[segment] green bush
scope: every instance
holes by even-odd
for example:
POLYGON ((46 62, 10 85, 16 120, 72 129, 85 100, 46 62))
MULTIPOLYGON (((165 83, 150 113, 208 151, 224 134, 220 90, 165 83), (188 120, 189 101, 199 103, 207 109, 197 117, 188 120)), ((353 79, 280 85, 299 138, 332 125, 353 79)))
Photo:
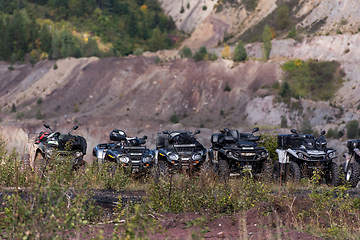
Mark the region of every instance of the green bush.
POLYGON ((288 34, 288 37, 291 38, 296 39, 297 35, 296 27, 295 26, 291 28, 288 34))
POLYGON ((184 46, 179 52, 179 53, 182 59, 183 58, 191 58, 192 56, 192 52, 190 48, 186 46, 184 46))
POLYGON ((194 60, 195 58, 195 62, 197 62, 203 60, 204 60, 205 56, 208 54, 207 51, 206 47, 204 46, 202 46, 193 56, 194 60))
POLYGON ((11 109, 12 114, 13 113, 16 112, 16 107, 14 103, 13 102, 11 109))
POLYGON ((283 4, 277 10, 277 14, 276 19, 278 27, 282 30, 288 27, 290 24, 291 23, 289 17, 289 7, 287 5, 283 4))
POLYGON ((43 100, 40 96, 37 100, 37 105, 41 105, 43 102, 43 100))
POLYGON ((286 81, 289 86, 282 85, 281 87, 287 88, 280 91, 280 95, 284 97, 304 98, 316 101, 321 100, 326 101, 332 98, 337 90, 341 85, 343 81, 342 78, 344 75, 340 68, 340 64, 334 61, 330 62, 321 62, 313 60, 306 62, 299 60, 290 61, 283 64, 282 68, 285 72, 284 77, 284 85, 286 81))
POLYGON ((227 81, 225 86, 223 90, 223 91, 227 92, 226 91, 230 92, 231 91, 231 87, 229 86, 228 81, 227 81))
POLYGON ((266 133, 260 134, 260 137, 259 146, 266 147, 264 148, 268 150, 270 157, 270 158, 272 161, 273 162, 278 161, 278 154, 276 153, 277 145, 278 147, 277 140, 277 135, 275 131, 274 133, 270 134, 271 133, 266 133))
POLYGON ((351 139, 356 138, 358 136, 359 126, 359 122, 356 120, 351 120, 353 121, 349 121, 346 126, 347 133, 347 137, 351 139))
POLYGON ((234 53, 234 61, 238 62, 245 61, 247 58, 247 53, 245 48, 242 42, 243 41, 239 41, 237 45, 235 46, 234 53))
POLYGON ((179 119, 176 113, 177 112, 173 112, 170 117, 170 122, 175 123, 173 124, 179 123, 179 119))
POLYGON ((272 36, 270 28, 267 24, 264 28, 262 35, 262 51, 263 59, 265 60, 269 59, 270 53, 272 48, 272 44, 271 42, 272 36))
POLYGON ((281 128, 287 128, 288 127, 287 123, 287 119, 286 116, 282 116, 281 121, 281 126, 280 124, 281 128))
POLYGON ((144 48, 138 48, 134 51, 134 55, 138 56, 143 55, 144 51, 144 48))
POLYGON ((43 114, 42 114, 40 109, 38 109, 36 113, 36 119, 43 119, 43 114))

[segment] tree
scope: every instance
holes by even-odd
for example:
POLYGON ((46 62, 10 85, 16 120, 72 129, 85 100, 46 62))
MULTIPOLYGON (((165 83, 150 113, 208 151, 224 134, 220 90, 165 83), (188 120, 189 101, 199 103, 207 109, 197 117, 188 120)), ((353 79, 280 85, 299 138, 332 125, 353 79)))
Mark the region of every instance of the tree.
POLYGON ((130 36, 131 37, 133 38, 138 35, 139 30, 137 22, 135 17, 133 13, 131 13, 129 19, 128 25, 127 26, 126 31, 130 36))
POLYGON ((222 58, 227 59, 230 57, 231 53, 230 47, 229 46, 225 44, 224 48, 221 52, 221 54, 222 58))
POLYGON ((180 58, 191 58, 192 56, 192 52, 190 48, 186 46, 182 48, 179 52, 180 56, 182 57, 180 58))
POLYGON ((155 52, 159 50, 164 48, 165 44, 165 42, 163 38, 163 36, 160 29, 158 27, 153 30, 152 36, 149 40, 149 45, 150 51, 155 52))
POLYGON ((290 25, 289 12, 289 7, 287 5, 283 4, 277 10, 277 14, 276 18, 278 27, 282 30, 286 28, 290 25))
POLYGON ((272 48, 271 37, 272 36, 271 31, 268 25, 266 25, 262 34, 262 51, 263 59, 265 60, 269 59, 270 53, 272 48))
POLYGON ((359 124, 360 123, 356 120, 351 120, 353 121, 349 121, 346 126, 347 134, 348 138, 356 138, 358 134, 359 124))
POLYGON ((49 28, 49 26, 44 23, 40 32, 40 40, 41 44, 40 47, 42 51, 47 52, 47 53, 51 51, 51 48, 52 40, 49 28))
POLYGON ((204 60, 204 59, 207 54, 207 50, 205 46, 202 46, 193 56, 194 60, 195 58, 195 62, 197 62, 203 60, 204 60))
POLYGON ((245 61, 247 58, 247 53, 245 48, 242 42, 243 41, 239 41, 239 42, 235 48, 234 51, 234 61, 238 62, 242 61, 245 61))

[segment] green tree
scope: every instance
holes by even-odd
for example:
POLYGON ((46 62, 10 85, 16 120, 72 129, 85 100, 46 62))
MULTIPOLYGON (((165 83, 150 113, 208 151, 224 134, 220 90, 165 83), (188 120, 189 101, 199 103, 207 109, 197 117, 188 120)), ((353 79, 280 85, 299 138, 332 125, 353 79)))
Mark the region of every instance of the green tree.
POLYGON ((204 59, 207 54, 207 50, 205 46, 202 46, 193 56, 194 60, 195 58, 195 62, 197 62, 203 60, 204 60, 204 59))
POLYGON ((245 48, 242 42, 243 41, 239 41, 234 50, 234 61, 238 62, 242 61, 245 61, 247 58, 247 53, 245 48))
POLYGON ((262 34, 262 51, 263 59, 267 60, 268 58, 269 60, 270 53, 272 48, 272 44, 271 42, 272 36, 270 28, 268 25, 266 25, 262 34))
POLYGON ((40 47, 42 51, 47 52, 47 53, 51 51, 51 48, 52 40, 49 28, 49 26, 44 23, 40 32, 40 40, 41 44, 40 47))
POLYGON ((288 83, 289 82, 284 82, 281 84, 281 88, 279 93, 281 97, 287 97, 291 96, 290 87, 288 83))
POLYGON ((152 36, 149 40, 149 45, 150 51, 155 52, 159 50, 164 48, 165 44, 161 30, 159 28, 155 28, 153 31, 152 36))
POLYGON ((128 34, 133 38, 138 35, 139 31, 138 24, 134 14, 132 13, 131 12, 129 19, 126 30, 127 34, 128 34))
POLYGON ((351 120, 353 121, 349 121, 346 126, 347 133, 347 137, 350 138, 356 138, 358 134, 359 126, 359 122, 356 120, 351 120))
POLYGON ((289 17, 289 7, 287 5, 283 4, 277 10, 277 14, 276 18, 278 27, 282 30, 288 27, 290 24, 291 23, 289 17))

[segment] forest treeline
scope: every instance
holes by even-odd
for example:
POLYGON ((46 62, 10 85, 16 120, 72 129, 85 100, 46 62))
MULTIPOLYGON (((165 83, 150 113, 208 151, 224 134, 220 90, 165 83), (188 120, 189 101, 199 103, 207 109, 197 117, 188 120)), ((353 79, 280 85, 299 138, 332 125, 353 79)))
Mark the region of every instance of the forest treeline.
POLYGON ((169 36, 177 32, 175 23, 171 17, 167 17, 163 12, 157 0, 0 0, 0 59, 8 61, 23 61, 25 56, 30 56, 30 61, 36 61, 43 58, 57 59, 66 57, 113 56, 124 56, 135 52, 152 51, 170 48, 173 44, 169 36), (102 46, 98 47, 100 42, 102 46))

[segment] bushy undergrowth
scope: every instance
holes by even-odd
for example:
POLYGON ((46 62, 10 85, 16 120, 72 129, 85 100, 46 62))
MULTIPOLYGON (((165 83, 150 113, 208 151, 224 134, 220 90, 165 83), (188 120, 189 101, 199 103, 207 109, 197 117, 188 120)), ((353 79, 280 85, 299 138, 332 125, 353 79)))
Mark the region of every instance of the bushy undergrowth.
POLYGON ((286 72, 283 83, 281 87, 280 94, 284 98, 288 97, 301 98, 299 97, 310 99, 315 101, 322 100, 326 101, 333 97, 337 89, 341 86, 342 82, 343 73, 340 69, 340 65, 337 61, 327 62, 320 62, 313 60, 306 62, 299 60, 286 62, 281 68, 286 72))
POLYGON ((190 177, 186 175, 180 175, 171 181, 161 179, 160 182, 152 181, 149 186, 148 194, 151 207, 156 211, 175 212, 175 213, 188 211, 220 213, 228 213, 246 210, 255 206, 260 202, 269 202, 269 197, 270 189, 264 182, 255 181, 251 178, 244 178, 232 183, 226 184, 221 183, 211 178, 205 176, 195 177, 190 177))

